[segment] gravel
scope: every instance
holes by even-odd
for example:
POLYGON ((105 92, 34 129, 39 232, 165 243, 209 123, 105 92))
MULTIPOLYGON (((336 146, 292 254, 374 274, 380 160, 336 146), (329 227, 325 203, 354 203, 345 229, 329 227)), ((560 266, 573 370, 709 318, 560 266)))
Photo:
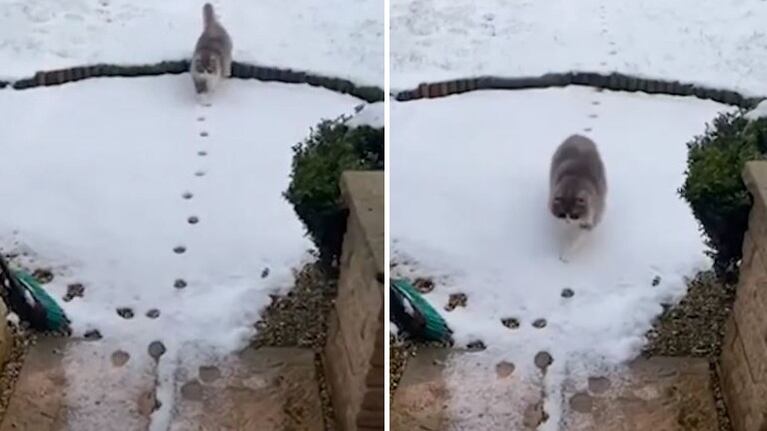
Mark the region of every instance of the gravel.
POLYGON ((407 362, 409 358, 415 356, 417 352, 417 345, 413 342, 409 340, 400 340, 395 336, 390 334, 390 374, 389 378, 390 382, 390 397, 392 398, 404 373, 407 362))
POLYGON ((260 320, 255 324, 258 332, 252 343, 256 347, 268 346, 273 347, 285 347, 289 346, 311 348, 318 352, 324 348, 327 329, 327 317, 332 305, 336 292, 336 280, 329 280, 321 269, 315 265, 309 264, 296 274, 296 286, 284 296, 272 296, 272 302, 263 312, 260 320))
POLYGON ((731 431, 732 427, 726 411, 716 369, 716 365, 719 358, 724 337, 726 321, 730 314, 735 297, 736 285, 725 284, 715 278, 713 272, 703 272, 690 282, 687 294, 679 303, 673 306, 665 306, 666 310, 655 322, 652 328, 646 335, 648 341, 643 353, 647 356, 688 356, 709 358, 712 382, 718 415, 720 431, 731 431))
POLYGON ((390 383, 390 396, 393 396, 404 373, 407 363, 410 358, 415 357, 419 348, 446 348, 450 347, 449 342, 431 342, 417 341, 407 338, 400 338, 390 333, 390 373, 389 377, 390 383))
POLYGON ((323 360, 323 351, 327 334, 327 318, 337 291, 337 280, 329 277, 317 264, 309 264, 296 273, 296 286, 284 296, 272 296, 272 302, 262 314, 261 318, 255 325, 258 331, 252 343, 253 347, 294 347, 311 348, 315 353, 315 366, 325 423, 325 431, 332 431, 336 430, 333 410, 324 373, 323 360))
POLYGON ((34 341, 34 336, 28 331, 15 325, 9 323, 8 326, 12 341, 8 361, 0 372, 0 418, 4 417, 7 408, 14 390, 15 384, 20 374, 25 355, 29 347, 34 341))

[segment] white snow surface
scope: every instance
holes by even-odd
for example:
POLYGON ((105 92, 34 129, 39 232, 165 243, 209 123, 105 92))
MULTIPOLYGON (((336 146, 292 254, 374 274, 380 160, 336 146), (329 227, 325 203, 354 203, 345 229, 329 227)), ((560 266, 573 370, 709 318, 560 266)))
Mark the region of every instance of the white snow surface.
POLYGON ((384 128, 385 124, 385 106, 384 102, 376 102, 368 104, 361 105, 361 109, 354 116, 348 120, 346 124, 351 127, 368 126, 374 128, 384 128))
POLYGON ((767 99, 761 102, 752 110, 746 114, 746 118, 753 120, 763 118, 767 118, 767 99))
MULTIPOLYGON (((546 381, 550 395, 561 389, 566 369, 619 364, 637 355, 652 319, 662 311, 661 303, 674 303, 686 290, 685 278, 711 266, 695 219, 677 193, 685 170, 686 142, 705 130, 705 124, 728 107, 713 102, 687 98, 606 92, 577 87, 516 92, 486 91, 438 99, 392 104, 391 219, 392 257, 397 264, 391 277, 433 277, 437 286, 426 298, 441 311, 452 293, 465 293, 468 305, 443 314, 454 332, 457 347, 479 339, 489 347, 482 355, 465 358, 469 367, 481 363, 491 375, 496 362, 504 359, 517 364, 517 373, 534 373, 533 358, 538 351, 547 350, 555 359, 546 381), (606 166, 609 187, 605 217, 569 263, 559 261, 559 251, 568 236, 547 209, 549 164, 555 148, 573 132, 592 137, 599 147, 606 166), (513 331, 500 323, 505 318, 517 318, 522 325, 513 331), (535 319, 547 319, 543 330, 532 327, 535 319), (569 300, 560 295, 565 287, 575 292, 569 300)), ((479 415, 486 403, 462 389, 466 396, 453 398, 457 416, 481 421, 466 429, 496 430, 479 415)), ((554 416, 556 407, 546 409, 554 416)), ((557 403, 555 394, 548 401, 557 403)), ((459 371, 463 366, 448 367, 459 371)))
MULTIPOLYGON (((196 103, 188 75, 128 79, 95 79, 67 85, 20 91, 0 91, 0 114, 11 127, 0 128, 0 153, 6 162, 0 172, 0 201, 6 203, 0 213, 0 242, 4 251, 27 254, 22 262, 32 268, 51 267, 56 277, 47 288, 60 299, 70 283, 81 282, 85 287, 85 297, 61 303, 73 321, 75 337, 97 328, 105 338, 100 343, 111 343, 129 352, 133 358, 147 358, 147 344, 160 339, 168 350, 157 371, 161 382, 171 382, 179 349, 197 351, 201 357, 224 355, 244 345, 254 333, 253 324, 272 294, 284 292, 293 286, 293 271, 309 257, 307 252, 312 246, 291 207, 281 194, 288 186, 293 147, 319 120, 351 113, 360 100, 310 86, 242 81, 227 81, 207 108, 196 103), (117 316, 117 307, 130 307, 136 315, 130 321, 117 316), (144 315, 151 307, 161 310, 160 318, 150 319, 144 315), (174 287, 176 278, 188 283, 182 290, 174 287), (174 253, 176 246, 186 247, 185 254, 174 253), (200 220, 194 225, 187 221, 192 215, 200 220)), ((172 407, 173 388, 166 385, 161 391, 161 423, 172 407)), ((89 388, 82 385, 72 396, 88 398, 89 388)), ((186 352, 184 362, 195 362, 186 352)))
MULTIPOLYGON (((202 0, 187 1, 183 0, 0 0, 0 78, 9 80, 30 77, 37 71, 100 63, 125 64, 142 64, 189 58, 202 29, 202 0)), ((383 51, 384 5, 380 0, 328 0, 320 2, 311 0, 216 0, 211 3, 233 39, 235 60, 276 67, 291 68, 350 79, 355 83, 383 87, 384 65, 383 51)))
POLYGON ((607 0, 553 1, 511 0, 391 0, 391 87, 399 90, 413 88, 420 83, 483 75, 530 76, 574 70, 602 72, 621 72, 650 77, 684 81, 740 91, 757 96, 767 95, 767 31, 764 24, 767 19, 767 2, 760 0, 643 0, 619 2, 607 0))

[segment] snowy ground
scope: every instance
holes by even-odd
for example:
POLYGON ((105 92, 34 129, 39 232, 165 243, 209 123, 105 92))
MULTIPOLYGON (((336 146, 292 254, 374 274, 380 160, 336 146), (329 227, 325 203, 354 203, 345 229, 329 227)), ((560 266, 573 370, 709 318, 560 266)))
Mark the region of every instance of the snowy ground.
MULTIPOLYGON (((443 313, 454 331, 458 347, 479 339, 489 347, 483 355, 471 355, 467 363, 447 367, 457 373, 472 373, 465 368, 482 367, 494 378, 494 367, 501 359, 515 363, 521 379, 534 379, 533 357, 540 351, 548 351, 555 359, 545 386, 549 389, 549 427, 557 422, 556 391, 561 389, 563 376, 581 367, 621 363, 637 354, 652 318, 662 311, 661 304, 675 301, 685 292, 685 278, 710 265, 696 223, 687 205, 677 195, 685 166, 687 140, 705 130, 705 123, 726 107, 713 102, 684 98, 603 92, 573 86, 565 89, 505 92, 486 91, 434 100, 394 103, 392 111, 391 211, 392 256, 398 264, 391 276, 433 277, 438 287, 426 298, 441 311, 453 293, 465 293, 468 305, 443 313), (609 187, 606 217, 579 253, 566 265, 557 256, 565 236, 547 209, 548 171, 551 155, 558 144, 571 133, 582 133, 596 140, 606 164, 609 187), (521 327, 512 330, 501 324, 507 318, 517 319, 521 327), (546 319, 546 326, 540 330, 532 324, 538 319, 546 319), (562 298, 562 290, 573 289, 573 298, 562 298)), ((478 415, 492 400, 481 401, 484 384, 478 380, 478 389, 457 389, 452 408, 475 429, 496 430, 489 422, 492 415, 478 415)))
MULTIPOLYGON (((168 348, 158 371, 161 384, 172 379, 178 352, 184 349, 184 364, 191 365, 195 358, 229 352, 247 342, 260 309, 269 302, 269 294, 283 292, 294 284, 292 270, 300 265, 311 246, 290 205, 280 195, 287 186, 292 154, 291 146, 305 137, 310 127, 323 119, 351 113, 360 100, 308 86, 229 81, 214 98, 212 108, 196 104, 188 76, 95 80, 57 87, 0 92, 0 114, 11 127, 0 128, 0 153, 6 162, 0 172, 0 242, 4 250, 29 254, 25 260, 31 268, 52 267, 56 276, 49 289, 61 298, 70 282, 84 283, 86 297, 62 304, 74 322, 75 336, 82 336, 86 330, 98 329, 109 344, 128 352, 134 359, 128 364, 136 370, 145 369, 149 341, 161 340, 168 348), (128 321, 117 314, 117 307, 130 307, 135 316, 128 321), (158 319, 151 319, 144 315, 153 307, 161 311, 158 319)), ((67 392, 94 409, 86 377, 76 376, 71 381, 82 385, 67 392)), ((163 406, 156 429, 161 429, 172 404, 173 389, 167 386, 159 393, 163 406)), ((91 424, 70 423, 72 429, 93 429, 91 424)))
POLYGON ((764 100, 754 109, 746 114, 746 117, 750 119, 756 119, 763 118, 767 117, 767 100, 764 100))
POLYGON ((764 23, 767 18, 767 3, 763 0, 645 0, 617 2, 607 0, 555 1, 509 0, 392 0, 391 23, 392 89, 412 88, 422 82, 482 75, 525 76, 573 70, 608 72, 614 71, 704 84, 715 87, 732 89, 759 96, 767 95, 767 32, 764 23))
MULTIPOLYGON (((96 63, 143 64, 189 57, 202 27, 201 7, 204 1, 104 0, 0 0, 0 79, 13 79, 29 77, 37 71, 96 63)), ((217 0, 212 2, 233 39, 235 60, 277 67, 287 67, 346 78, 361 84, 383 87, 383 29, 384 6, 381 0, 295 0, 287 2, 280 0, 217 0)))

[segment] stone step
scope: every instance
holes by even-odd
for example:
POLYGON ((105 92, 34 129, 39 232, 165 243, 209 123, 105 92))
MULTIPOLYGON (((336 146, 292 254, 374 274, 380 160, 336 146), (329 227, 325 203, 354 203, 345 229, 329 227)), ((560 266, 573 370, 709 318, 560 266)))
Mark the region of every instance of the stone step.
MULTIPOLYGON (((69 431, 148 430, 151 415, 157 406, 156 395, 156 363, 147 352, 134 353, 128 357, 103 340, 88 342, 43 336, 29 351, 2 423, 0 431, 69 431)), ((318 431, 323 430, 323 418, 315 375, 314 354, 311 350, 291 348, 248 349, 215 364, 197 367, 194 373, 175 373, 175 400, 170 430, 207 430, 233 431, 257 429, 288 429, 318 431)))
POLYGON ((314 354, 311 350, 292 348, 262 348, 257 350, 248 349, 213 367, 200 367, 196 376, 180 377, 176 383, 176 413, 169 431, 210 430, 231 431, 270 430, 323 431, 324 427, 318 387, 315 373, 314 354))
POLYGON ((83 431, 110 430, 118 423, 123 429, 138 430, 147 429, 154 404, 154 361, 133 358, 117 366, 112 361, 112 351, 99 341, 76 341, 58 337, 41 337, 29 350, 1 426, 0 431, 65 431, 75 429, 83 431))
MULTIPOLYGON (((525 377, 509 363, 488 364, 482 352, 467 352, 444 349, 422 349, 409 363, 392 402, 391 431, 423 430, 444 431, 464 431, 479 429, 486 431, 527 430, 542 429, 548 415, 543 413, 545 378, 542 374, 525 377)), ((567 379, 562 391, 564 401, 561 405, 559 426, 545 428, 572 431, 718 431, 717 419, 707 360, 696 358, 658 358, 636 359, 621 372, 591 376, 585 383, 567 379)))
POLYGON ((639 359, 632 362, 627 372, 608 376, 594 376, 590 378, 586 390, 578 392, 566 391, 568 401, 566 418, 568 431, 639 431, 643 430, 672 431, 718 431, 717 416, 708 361, 702 358, 670 357, 656 357, 648 359, 639 359))

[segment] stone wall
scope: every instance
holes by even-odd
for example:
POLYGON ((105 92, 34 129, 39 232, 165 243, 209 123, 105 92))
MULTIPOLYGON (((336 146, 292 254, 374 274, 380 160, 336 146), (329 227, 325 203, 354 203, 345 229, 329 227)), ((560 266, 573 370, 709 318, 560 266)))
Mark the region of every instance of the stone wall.
MULTIPOLYGON (((33 77, 22 79, 12 82, 0 82, 0 88, 7 86, 19 90, 43 86, 58 85, 90 78, 101 77, 122 77, 155 76, 167 74, 179 74, 187 72, 190 64, 188 60, 178 60, 142 65, 121 65, 99 64, 75 67, 64 69, 38 72, 33 77)), ((287 83, 303 83, 354 96, 371 103, 384 100, 384 96, 382 88, 371 86, 358 86, 348 80, 324 76, 296 70, 252 65, 238 62, 232 62, 232 77, 243 79, 254 79, 287 83)))
POLYGON ((339 431, 371 431, 384 429, 384 212, 384 176, 382 171, 370 172, 345 172, 342 177, 341 186, 344 201, 349 208, 349 214, 342 252, 337 297, 329 318, 328 338, 325 350, 324 365, 339 431))
POLYGON ((743 174, 744 181, 753 198, 753 203, 749 219, 749 226, 744 238, 743 251, 737 295, 732 314, 728 321, 719 370, 724 397, 735 431, 767 431, 767 161, 748 162, 743 174))
POLYGON ((534 77, 520 77, 510 78, 490 76, 421 84, 418 88, 399 92, 395 96, 398 101, 406 101, 424 98, 436 98, 478 90, 501 89, 532 89, 578 85, 618 91, 639 92, 685 96, 692 96, 749 109, 755 107, 763 97, 747 97, 735 91, 715 89, 688 83, 645 78, 618 73, 604 74, 592 72, 570 72, 568 73, 552 73, 534 77))

